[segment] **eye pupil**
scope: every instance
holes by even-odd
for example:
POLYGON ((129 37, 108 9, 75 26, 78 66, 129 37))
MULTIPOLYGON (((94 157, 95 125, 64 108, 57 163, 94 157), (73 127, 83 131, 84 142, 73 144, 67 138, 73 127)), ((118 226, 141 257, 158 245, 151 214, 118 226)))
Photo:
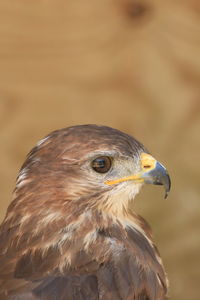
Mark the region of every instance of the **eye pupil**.
POLYGON ((94 170, 99 173, 105 173, 109 171, 111 167, 111 158, 106 156, 103 156, 99 157, 92 161, 92 166, 93 170, 94 170))

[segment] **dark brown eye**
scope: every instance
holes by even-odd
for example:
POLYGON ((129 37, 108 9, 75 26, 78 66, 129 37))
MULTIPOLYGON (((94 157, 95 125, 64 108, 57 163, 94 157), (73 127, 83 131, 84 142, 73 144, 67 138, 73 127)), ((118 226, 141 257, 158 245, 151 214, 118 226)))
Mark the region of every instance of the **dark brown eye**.
POLYGON ((112 163, 111 158, 106 156, 103 156, 99 157, 92 161, 92 167, 96 172, 101 173, 105 173, 109 171, 111 167, 112 163))

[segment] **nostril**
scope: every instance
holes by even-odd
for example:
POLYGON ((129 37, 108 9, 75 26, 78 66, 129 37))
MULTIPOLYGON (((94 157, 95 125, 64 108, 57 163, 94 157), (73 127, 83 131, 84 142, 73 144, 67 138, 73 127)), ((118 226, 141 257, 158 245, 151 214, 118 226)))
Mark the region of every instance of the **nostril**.
POLYGON ((151 168, 151 165, 145 165, 142 167, 146 168, 144 169, 151 168))

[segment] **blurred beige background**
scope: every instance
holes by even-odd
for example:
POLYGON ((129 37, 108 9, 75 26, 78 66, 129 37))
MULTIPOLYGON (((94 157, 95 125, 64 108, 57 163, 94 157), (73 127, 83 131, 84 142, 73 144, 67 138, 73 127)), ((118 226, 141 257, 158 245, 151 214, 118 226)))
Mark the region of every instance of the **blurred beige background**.
POLYGON ((1 192, 0 215, 2 220, 9 202, 17 173, 27 153, 37 141, 52 130, 76 124, 89 123, 105 124, 117 128, 135 136, 147 146, 155 157, 168 167, 172 181, 172 190, 167 200, 163 200, 163 189, 146 186, 137 198, 135 209, 147 219, 152 226, 156 242, 162 255, 170 281, 170 299, 179 300, 200 300, 200 196, 200 165, 199 161, 200 131, 200 4, 198 0, 140 1, 128 0, 75 0, 42 0, 18 1, 2 0, 0 4, 0 136, 1 140, 0 155, 0 188, 1 192))

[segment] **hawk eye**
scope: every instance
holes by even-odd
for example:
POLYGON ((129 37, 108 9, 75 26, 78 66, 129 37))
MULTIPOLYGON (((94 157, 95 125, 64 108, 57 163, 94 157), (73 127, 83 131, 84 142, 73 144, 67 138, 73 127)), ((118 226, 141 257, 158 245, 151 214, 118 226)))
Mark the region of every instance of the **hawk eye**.
POLYGON ((93 170, 94 170, 99 173, 105 173, 109 171, 111 167, 112 163, 111 158, 106 156, 102 156, 97 158, 92 161, 92 166, 93 170))

